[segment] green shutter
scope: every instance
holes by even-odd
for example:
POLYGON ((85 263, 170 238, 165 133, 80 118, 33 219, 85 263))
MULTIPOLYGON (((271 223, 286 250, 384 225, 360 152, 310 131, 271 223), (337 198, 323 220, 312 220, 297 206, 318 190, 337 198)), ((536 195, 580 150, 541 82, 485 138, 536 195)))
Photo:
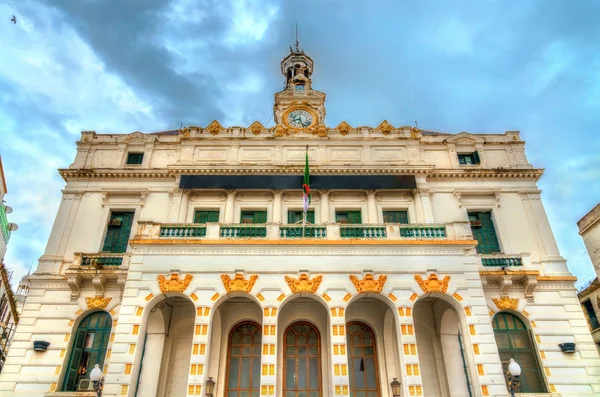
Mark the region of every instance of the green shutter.
POLYGON ((111 221, 109 224, 102 251, 117 253, 126 252, 132 225, 134 212, 115 212, 111 214, 111 221), (118 224, 115 222, 121 222, 118 224))
POLYGON ((361 215, 361 211, 349 211, 347 212, 348 220, 348 224, 361 224, 362 222, 361 215))
POLYGON ((265 211, 255 211, 254 214, 254 218, 253 223, 259 224, 262 223, 266 223, 267 221, 267 212, 265 211))
POLYGON ((384 224, 385 223, 391 223, 408 224, 408 215, 407 211, 383 211, 384 224))
POLYGON ((470 221, 476 221, 480 222, 481 226, 472 226, 471 228, 474 238, 478 241, 477 250, 478 253, 487 254, 500 252, 500 248, 492 218, 491 212, 469 212, 468 217, 470 221))
POLYGON ((195 211, 194 218, 194 223, 220 222, 219 221, 219 212, 218 210, 216 211, 195 211))
POLYGON ((127 164, 134 164, 138 165, 143 163, 142 162, 144 154, 142 153, 128 153, 127 160, 127 164))
MULTIPOLYGON (((288 210, 288 224, 292 224, 301 223, 303 220, 303 211, 294 211, 290 210, 289 212, 288 210)), ((307 210, 307 222, 310 223, 314 224, 315 222, 315 215, 313 210, 309 210, 308 212, 307 210)))
POLYGON ((480 159, 479 155, 477 151, 476 151, 472 153, 473 164, 480 164, 480 159))
POLYGON ((83 352, 83 347, 85 342, 85 338, 87 333, 87 329, 79 329, 77 332, 70 357, 68 366, 67 371, 65 375, 65 380, 63 384, 63 391, 75 391, 77 387, 78 370, 83 352))

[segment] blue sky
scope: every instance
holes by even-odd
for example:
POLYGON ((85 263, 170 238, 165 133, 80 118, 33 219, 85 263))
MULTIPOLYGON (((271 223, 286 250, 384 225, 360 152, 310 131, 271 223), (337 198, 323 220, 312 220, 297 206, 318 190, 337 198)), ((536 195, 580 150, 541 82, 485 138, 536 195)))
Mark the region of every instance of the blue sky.
POLYGON ((353 125, 378 125, 384 118, 394 125, 412 125, 416 119, 422 128, 447 132, 499 133, 520 129, 530 163, 547 170, 539 183, 544 203, 562 254, 581 283, 594 277, 593 270, 575 223, 600 201, 600 26, 600 2, 594 0, 448 1, 240 0, 196 0, 62 1, 0 0, 0 145, 9 191, 6 200, 15 210, 9 217, 21 226, 11 240, 5 261, 17 281, 42 254, 57 210, 64 184, 55 169, 70 166, 81 130, 93 129, 100 133, 151 132, 178 128, 180 124, 206 126, 215 118, 225 125, 248 125, 256 119, 266 125, 272 113, 273 94, 283 86, 278 64, 294 41, 294 23, 298 21, 301 45, 315 61, 314 87, 327 94, 327 125, 334 126, 343 120, 353 125), (9 21, 14 14, 18 24, 9 21))

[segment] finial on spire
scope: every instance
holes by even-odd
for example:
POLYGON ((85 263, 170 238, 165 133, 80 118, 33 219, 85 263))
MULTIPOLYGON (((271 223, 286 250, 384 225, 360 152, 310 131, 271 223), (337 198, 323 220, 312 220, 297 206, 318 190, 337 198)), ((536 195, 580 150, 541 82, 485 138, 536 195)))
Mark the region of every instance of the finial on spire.
POLYGON ((298 52, 300 51, 299 47, 298 32, 298 25, 296 21, 295 28, 296 41, 295 44, 295 51, 298 52))

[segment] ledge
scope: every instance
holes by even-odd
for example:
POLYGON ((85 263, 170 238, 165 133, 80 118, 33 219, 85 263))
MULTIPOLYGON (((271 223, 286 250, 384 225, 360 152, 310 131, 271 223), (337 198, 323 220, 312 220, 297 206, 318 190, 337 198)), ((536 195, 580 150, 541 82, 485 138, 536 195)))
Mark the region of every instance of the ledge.
POLYGON ((439 239, 385 240, 349 239, 337 240, 299 239, 281 240, 259 239, 221 239, 217 240, 195 239, 133 239, 128 242, 132 245, 349 245, 379 245, 383 246, 396 245, 403 245, 407 246, 416 245, 440 245, 463 246, 475 247, 479 243, 475 240, 451 240, 439 239))

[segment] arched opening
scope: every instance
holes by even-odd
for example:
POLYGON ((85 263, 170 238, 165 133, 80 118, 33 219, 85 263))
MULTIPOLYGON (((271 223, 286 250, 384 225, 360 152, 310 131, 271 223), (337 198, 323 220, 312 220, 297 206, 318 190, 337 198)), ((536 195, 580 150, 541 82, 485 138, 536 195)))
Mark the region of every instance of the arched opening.
POLYGON ((397 328, 395 314, 392 310, 393 303, 384 301, 379 295, 374 297, 364 293, 351 301, 346 309, 347 331, 347 353, 348 357, 350 396, 355 397, 385 397, 390 395, 389 383, 395 378, 399 378, 401 373, 397 328))
POLYGON ((209 347, 207 358, 206 374, 213 377, 217 383, 213 395, 223 397, 258 397, 259 393, 261 360, 262 336, 262 311, 260 305, 243 293, 233 293, 233 297, 227 297, 217 302, 214 308, 210 322, 209 347))
POLYGON ((458 313, 450 304, 442 299, 433 297, 425 297, 416 302, 414 309, 414 321, 421 375, 423 383, 424 395, 434 397, 472 397, 471 385, 472 377, 470 372, 465 347, 465 341, 461 331, 458 313))
POLYGON ((77 330, 74 334, 73 345, 68 360, 67 368, 61 391, 77 391, 81 380, 89 380, 89 374, 97 363, 102 370, 112 327, 112 322, 110 314, 104 311, 98 311, 87 315, 78 325, 77 330))
POLYGON ((306 297, 296 297, 284 303, 279 312, 278 325, 278 355, 279 368, 284 369, 279 376, 278 383, 280 390, 275 394, 290 397, 319 397, 324 394, 333 395, 332 390, 324 393, 323 387, 331 387, 329 379, 329 331, 329 314, 322 303, 312 298, 306 297))
POLYGON ((185 395, 187 391, 188 374, 191 356, 195 315, 195 309, 193 303, 185 297, 175 295, 171 296, 163 295, 161 300, 152 307, 147 318, 146 331, 142 345, 140 377, 137 381, 137 396, 147 396, 165 397, 185 395))
POLYGON ((521 379, 520 392, 525 393, 547 393, 547 388, 542 373, 538 358, 534 346, 530 330, 526 327, 524 322, 514 314, 507 312, 499 312, 494 316, 492 324, 495 337, 503 369, 505 372, 512 357, 522 368, 521 379))
POLYGON ((262 340, 261 326, 253 322, 242 322, 235 326, 232 330, 229 336, 227 380, 226 397, 258 397, 260 389, 261 354, 262 340))

